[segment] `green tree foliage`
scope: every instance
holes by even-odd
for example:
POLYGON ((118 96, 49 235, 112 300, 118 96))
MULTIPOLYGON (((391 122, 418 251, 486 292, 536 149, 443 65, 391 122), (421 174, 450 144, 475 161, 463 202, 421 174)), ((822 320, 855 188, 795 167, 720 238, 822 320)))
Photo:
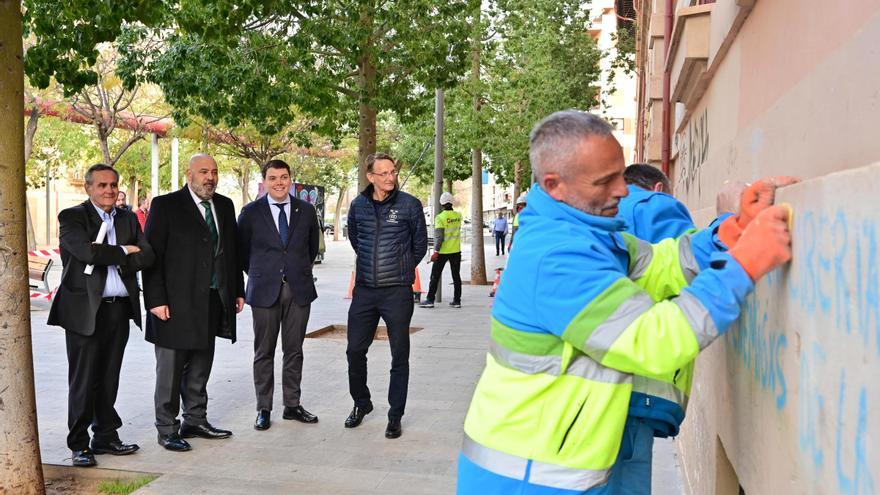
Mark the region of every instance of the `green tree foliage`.
POLYGON ((485 120, 491 128, 491 137, 487 137, 484 148, 490 159, 489 167, 500 183, 511 183, 515 179, 514 163, 528 170, 528 137, 531 129, 537 121, 553 112, 571 108, 585 109, 595 106, 601 72, 599 66, 602 54, 589 34, 589 10, 580 1, 566 0, 498 0, 496 5, 501 14, 491 26, 498 31, 498 44, 495 55, 487 64, 489 79, 486 90, 485 120))
POLYGON ((29 188, 44 188, 47 174, 53 178, 57 178, 64 174, 75 177, 82 177, 89 165, 101 161, 101 152, 96 139, 89 128, 81 125, 63 121, 55 118, 44 118, 34 136, 31 154, 26 165, 26 181, 29 188))
POLYGON ((159 30, 131 29, 126 38, 131 49, 125 49, 130 62, 126 64, 128 81, 140 77, 160 84, 170 104, 177 109, 176 120, 189 115, 200 115, 212 124, 236 127, 244 123, 255 126, 264 135, 276 134, 297 110, 316 118, 315 130, 337 139, 351 129, 359 129, 359 162, 376 149, 376 112, 389 109, 406 122, 430 110, 425 98, 436 86, 448 86, 464 71, 467 52, 467 14, 476 0, 451 0, 443 2, 428 0, 346 0, 299 2, 287 0, 243 0, 239 1, 191 0, 175 9, 173 22, 159 30), (136 48, 156 33, 164 37, 164 46, 156 53, 136 48))
POLYGON ((120 35, 124 27, 134 23, 149 26, 157 25, 170 10, 170 4, 160 0, 117 0, 112 2, 88 0, 23 0, 24 37, 33 37, 34 45, 29 48, 24 61, 25 73, 33 85, 40 88, 46 88, 54 77, 63 88, 66 96, 72 95, 89 85, 98 84, 98 73, 93 69, 99 57, 98 46, 102 43, 115 41, 120 35))
MULTIPOLYGON (((518 163, 522 174, 528 176, 528 135, 537 121, 555 111, 572 108, 588 109, 596 105, 601 74, 599 63, 603 55, 589 34, 589 9, 579 0, 497 0, 484 3, 483 37, 480 79, 466 78, 446 93, 446 153, 450 176, 444 170, 444 178, 464 179, 472 175, 469 168, 470 148, 482 148, 486 168, 503 184, 513 183, 516 175, 514 165, 518 163), (474 111, 474 97, 480 100, 480 111, 474 111)), ((398 153, 408 159, 421 151, 420 144, 430 138, 434 130, 433 115, 426 115, 417 121, 404 125, 398 153)), ((423 182, 432 180, 433 166, 430 160, 415 171, 423 182)))

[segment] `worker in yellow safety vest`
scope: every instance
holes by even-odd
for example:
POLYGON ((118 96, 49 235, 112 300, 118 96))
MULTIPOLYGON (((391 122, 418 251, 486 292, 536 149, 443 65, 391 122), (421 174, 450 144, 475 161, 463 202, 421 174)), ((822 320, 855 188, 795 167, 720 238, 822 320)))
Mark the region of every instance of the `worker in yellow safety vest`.
POLYGON ((605 494, 610 469, 617 458, 628 410, 633 376, 665 376, 693 360, 697 353, 721 335, 739 315, 740 307, 758 279, 791 258, 787 208, 773 205, 775 186, 771 181, 754 188, 744 210, 713 227, 651 244, 623 232, 626 223, 618 216, 618 202, 628 194, 624 176, 624 156, 609 124, 595 115, 572 110, 555 113, 537 124, 530 136, 530 162, 537 181, 520 216, 516 252, 512 252, 493 306, 489 352, 465 421, 463 446, 458 465, 458 495, 605 494))
POLYGON ((453 195, 447 191, 440 195, 441 213, 436 216, 434 236, 435 242, 435 249, 430 259, 433 264, 430 278, 429 289, 425 300, 420 304, 420 308, 433 308, 436 293, 442 271, 446 263, 449 262, 454 286, 454 296, 449 305, 454 308, 461 308, 461 280, 460 275, 461 253, 461 237, 462 215, 453 210, 453 195))
POLYGON ((519 228, 519 214, 527 204, 527 193, 524 192, 520 194, 516 201, 515 206, 515 214, 512 223, 511 236, 510 240, 508 244, 508 253, 509 253, 513 243, 514 237, 519 228))

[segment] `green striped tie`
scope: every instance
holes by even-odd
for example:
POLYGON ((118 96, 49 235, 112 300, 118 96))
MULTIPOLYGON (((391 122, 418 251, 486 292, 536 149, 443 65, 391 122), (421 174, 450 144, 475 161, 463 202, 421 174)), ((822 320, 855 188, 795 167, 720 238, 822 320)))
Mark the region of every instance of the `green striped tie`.
MULTIPOLYGON (((200 203, 205 210, 205 220, 209 230, 212 241, 214 254, 218 253, 218 246, 219 236, 213 215, 210 202, 206 200, 200 203)), ((216 278, 216 274, 213 273, 213 259, 212 262, 212 271, 211 288, 215 289, 218 287, 216 278)))

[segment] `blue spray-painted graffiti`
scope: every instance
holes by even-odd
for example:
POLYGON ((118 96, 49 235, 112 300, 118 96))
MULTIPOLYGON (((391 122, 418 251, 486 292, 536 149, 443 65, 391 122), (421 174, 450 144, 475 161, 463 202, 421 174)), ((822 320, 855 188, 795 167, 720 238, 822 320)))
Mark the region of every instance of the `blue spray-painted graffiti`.
POLYGON ((845 418, 852 418, 845 415, 846 379, 845 369, 840 369, 840 379, 838 409, 838 418, 836 428, 836 448, 835 463, 839 489, 841 493, 855 495, 874 493, 873 479, 866 458, 865 446, 867 423, 867 405, 866 388, 862 386, 859 393, 858 415, 855 435, 852 440, 843 438, 845 434, 845 418), (842 453, 844 445, 852 449, 852 473, 844 472, 846 468, 842 453))
POLYGON ((744 365, 753 371, 754 377, 763 389, 775 394, 775 402, 778 410, 783 409, 786 403, 787 395, 787 388, 782 366, 782 355, 788 344, 787 337, 779 331, 768 330, 768 314, 766 308, 761 308, 755 296, 751 295, 747 300, 742 316, 739 321, 739 328, 728 333, 728 342, 741 358, 744 365))
POLYGON ((800 352, 800 371, 798 384, 798 426, 799 446, 814 475, 830 482, 829 490, 848 495, 875 494, 874 479, 880 471, 868 458, 875 455, 871 450, 867 410, 871 395, 867 384, 874 380, 871 369, 877 369, 877 358, 880 354, 880 279, 878 267, 877 221, 873 218, 852 218, 842 208, 829 212, 806 211, 797 216, 794 234, 795 250, 788 287, 789 300, 807 316, 806 327, 798 330, 810 337, 800 352), (848 360, 858 355, 863 357, 858 361, 848 360), (840 354, 846 348, 846 358, 840 354), (855 383, 847 383, 847 376, 855 383))
MULTIPOLYGON (((821 447, 821 440, 817 437, 822 428, 819 424, 820 418, 825 416, 825 403, 823 394, 817 391, 811 391, 804 390, 799 395, 800 410, 799 415, 799 437, 801 450, 807 453, 815 468, 822 468, 824 461, 824 454, 821 447)), ((801 352, 800 361, 800 382, 801 386, 815 385, 820 377, 816 376, 816 372, 826 362, 826 356, 819 343, 813 343, 812 353, 808 353, 806 349, 801 352)))
POLYGON ((873 337, 878 356, 880 353, 880 278, 878 274, 877 252, 878 248, 876 223, 867 219, 851 224, 843 210, 838 209, 833 215, 808 211, 796 217, 795 244, 800 250, 793 258, 793 275, 789 288, 790 297, 809 315, 821 315, 829 318, 829 327, 850 335, 855 330, 867 346, 873 337))

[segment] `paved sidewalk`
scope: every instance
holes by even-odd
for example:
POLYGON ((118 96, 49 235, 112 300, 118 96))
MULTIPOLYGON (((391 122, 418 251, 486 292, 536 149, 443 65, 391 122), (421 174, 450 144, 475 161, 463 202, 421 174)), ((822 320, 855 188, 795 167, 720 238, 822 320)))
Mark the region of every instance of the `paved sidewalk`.
MULTIPOLYGON (((492 299, 487 296, 490 286, 463 286, 462 309, 447 307, 452 288, 447 270, 444 280, 444 301, 432 310, 416 308, 412 324, 424 329, 411 337, 410 386, 402 438, 394 440, 384 439, 390 354, 387 342, 376 340, 369 354, 370 386, 376 408, 357 429, 344 429, 343 422, 353 404, 348 394, 344 339, 305 339, 302 404, 321 419, 316 426, 281 420, 280 393, 280 344, 276 361, 276 406, 271 429, 260 433, 252 428, 255 403, 252 379, 253 333, 249 307, 239 316, 237 344, 219 339, 209 389, 208 419, 216 426, 233 430, 234 436, 227 440, 192 440, 192 452, 172 453, 157 446, 153 412, 154 348, 143 340, 143 334, 133 326, 123 365, 117 408, 125 424, 120 432, 123 441, 139 443, 141 451, 128 457, 98 456, 99 467, 163 474, 137 494, 237 494, 241 493, 328 494, 446 494, 454 492, 456 461, 461 440, 463 419, 474 387, 484 363, 492 299)), ((41 449, 44 463, 69 465, 71 455, 65 444, 66 428, 67 368, 63 330, 45 325, 49 304, 36 301, 32 309, 33 339, 41 449)), ((347 241, 328 241, 325 262, 315 268, 319 298, 313 303, 309 332, 334 324, 345 324, 350 300, 344 299, 353 265, 353 254, 347 241)), ((655 494, 681 494, 680 482, 669 443, 662 443, 655 464, 655 494)), ((496 257, 487 237, 487 272, 504 264, 506 257, 496 257)), ((465 246, 462 277, 470 279, 469 246, 465 246)), ((427 291, 429 264, 420 265, 423 289, 427 291)), ((60 274, 60 261, 49 279, 56 285, 60 274)))

